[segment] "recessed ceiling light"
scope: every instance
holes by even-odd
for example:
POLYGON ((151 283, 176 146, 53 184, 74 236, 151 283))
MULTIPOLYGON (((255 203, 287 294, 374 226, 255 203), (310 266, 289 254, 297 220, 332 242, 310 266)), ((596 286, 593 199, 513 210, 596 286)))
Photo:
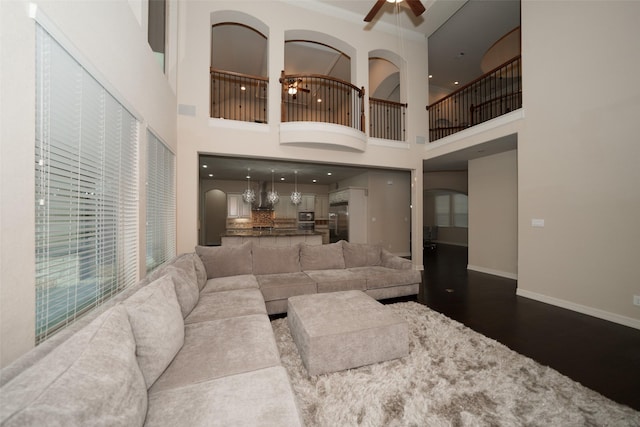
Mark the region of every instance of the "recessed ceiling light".
POLYGON ((203 163, 202 168, 206 168, 205 169, 208 167, 205 163, 204 165, 203 163))
POLYGON ((317 99, 317 102, 320 103, 322 102, 322 99, 318 98, 320 99, 317 99))
POLYGON ((429 79, 433 78, 433 76, 434 75, 430 74, 428 76, 429 79))
POLYGON ((318 181, 315 179, 313 179, 312 182, 315 183, 318 181))
POLYGON ((459 85, 459 83, 460 82, 456 81, 455 80, 454 85, 459 85))
POLYGON ((283 177, 280 178, 281 181, 285 181, 285 178, 283 177))
POLYGON ((245 86, 241 86, 240 88, 243 92, 244 90, 245 92, 246 88, 245 86))
POLYGON ((212 174, 207 175, 210 177, 211 177, 215 176, 212 174))
POLYGON ((327 174, 328 176, 332 176, 332 172, 328 172, 327 174))

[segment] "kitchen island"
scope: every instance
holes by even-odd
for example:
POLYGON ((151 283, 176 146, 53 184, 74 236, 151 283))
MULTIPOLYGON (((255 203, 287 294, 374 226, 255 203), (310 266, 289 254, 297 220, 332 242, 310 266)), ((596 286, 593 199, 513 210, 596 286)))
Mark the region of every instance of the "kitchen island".
POLYGON ((301 243, 312 245, 322 245, 322 233, 313 231, 302 231, 295 229, 228 229, 221 236, 221 246, 239 245, 251 241, 255 245, 267 247, 268 246, 290 246, 301 243))

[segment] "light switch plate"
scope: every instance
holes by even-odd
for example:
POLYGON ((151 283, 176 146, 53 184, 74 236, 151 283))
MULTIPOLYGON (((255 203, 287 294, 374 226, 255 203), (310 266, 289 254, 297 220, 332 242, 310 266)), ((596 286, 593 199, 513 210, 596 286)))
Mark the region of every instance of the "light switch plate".
POLYGON ((544 219, 535 219, 535 218, 531 220, 531 223, 532 227, 544 227, 545 223, 544 219))

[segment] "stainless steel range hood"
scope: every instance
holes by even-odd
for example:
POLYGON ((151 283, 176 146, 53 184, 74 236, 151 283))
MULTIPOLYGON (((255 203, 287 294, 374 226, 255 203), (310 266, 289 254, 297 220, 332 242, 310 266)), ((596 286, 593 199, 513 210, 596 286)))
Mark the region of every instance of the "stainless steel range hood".
POLYGON ((268 201, 267 196, 267 181, 260 181, 259 186, 259 190, 256 195, 256 200, 251 208, 254 210, 269 211, 273 210, 273 205, 268 201))

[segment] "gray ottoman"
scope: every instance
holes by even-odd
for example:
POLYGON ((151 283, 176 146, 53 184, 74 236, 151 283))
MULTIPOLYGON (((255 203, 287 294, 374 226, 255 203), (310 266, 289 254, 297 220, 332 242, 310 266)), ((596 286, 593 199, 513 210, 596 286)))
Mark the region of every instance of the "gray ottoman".
POLYGON ((287 317, 291 332, 309 375, 315 375, 348 369, 402 357, 408 355, 408 324, 396 316, 387 308, 361 291, 337 292, 295 296, 288 299, 288 312, 287 317))

